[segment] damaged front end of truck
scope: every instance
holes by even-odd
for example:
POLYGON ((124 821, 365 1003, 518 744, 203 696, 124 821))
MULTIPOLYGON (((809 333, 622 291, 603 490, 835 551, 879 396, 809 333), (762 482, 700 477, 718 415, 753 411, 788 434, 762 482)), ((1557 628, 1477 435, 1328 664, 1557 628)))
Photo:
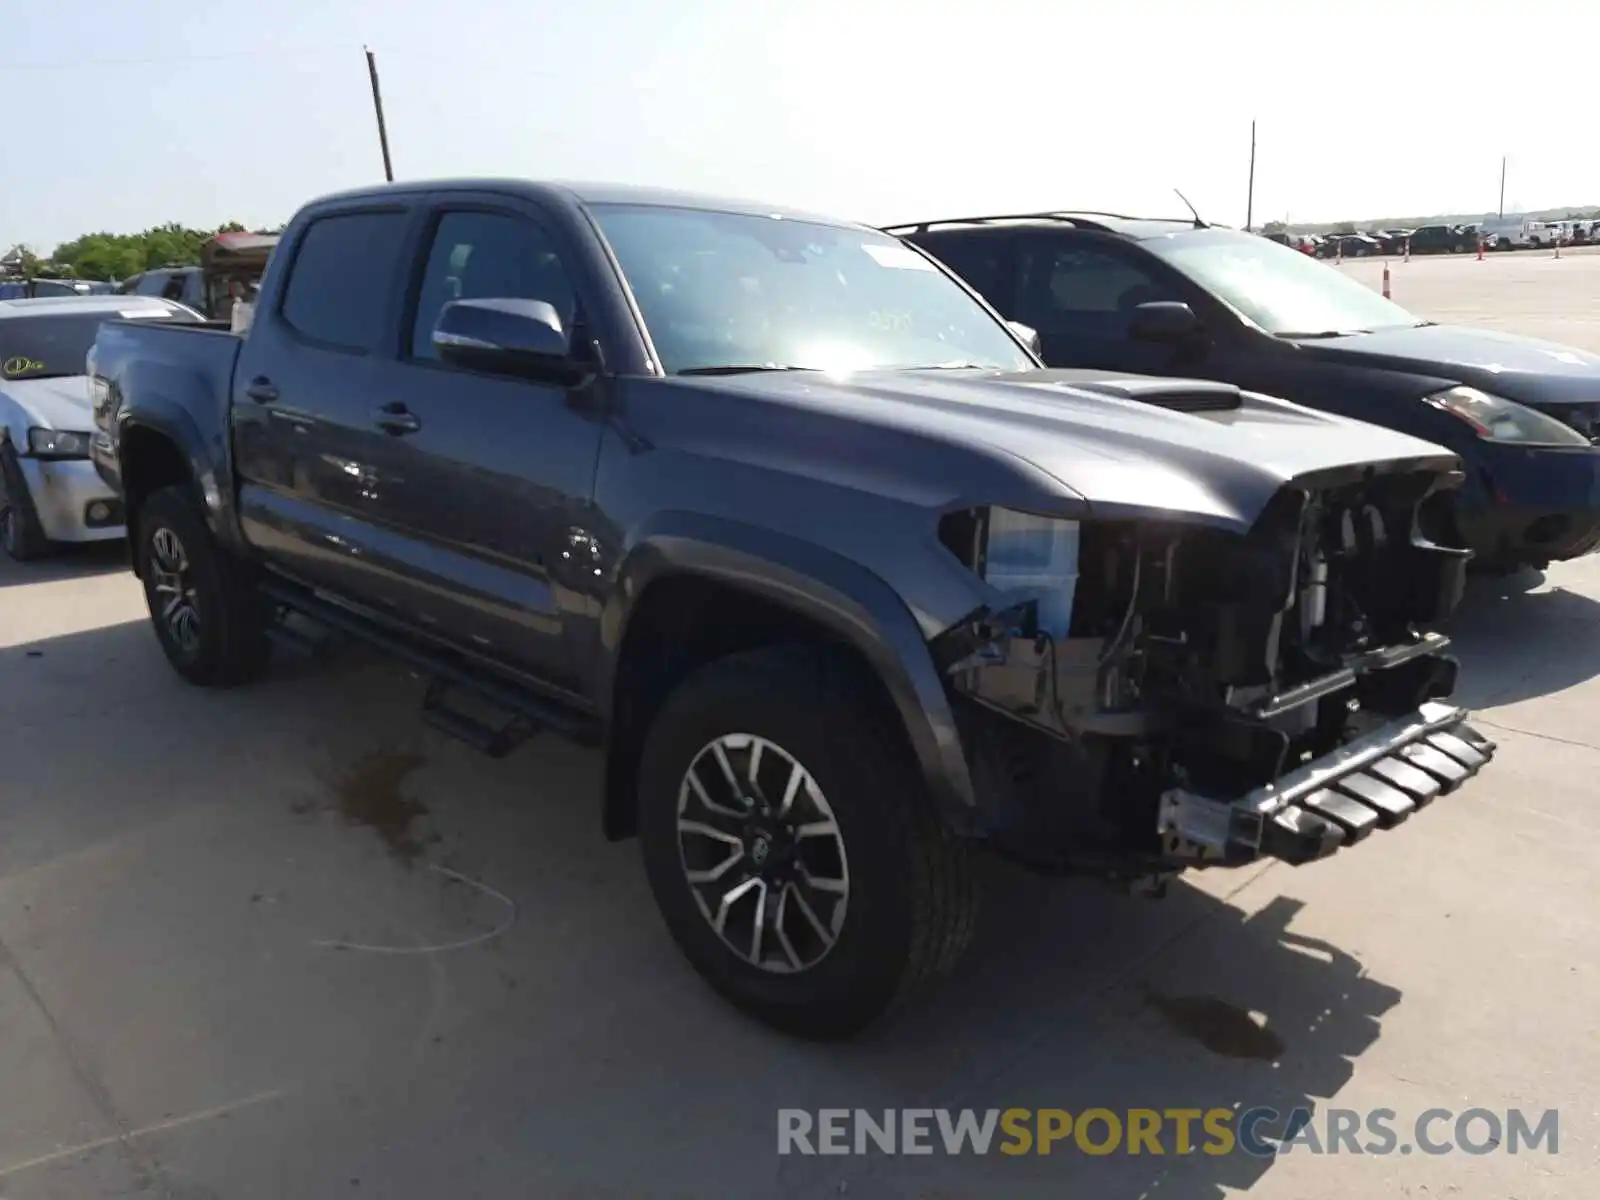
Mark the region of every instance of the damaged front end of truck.
POLYGON ((1004 598, 938 635, 932 649, 953 694, 986 826, 999 849, 1040 867, 1157 880, 1186 867, 1237 866, 1267 855, 1297 864, 1323 858, 1379 829, 1390 829, 1480 771, 1496 749, 1450 701, 1458 671, 1440 627, 1461 598, 1468 554, 1433 543, 1418 521, 1429 495, 1461 483, 1459 473, 1404 463, 1339 467, 1298 476, 1278 489, 1243 533, 1172 513, 1063 520, 983 507, 947 513, 939 527, 942 542, 1004 598))

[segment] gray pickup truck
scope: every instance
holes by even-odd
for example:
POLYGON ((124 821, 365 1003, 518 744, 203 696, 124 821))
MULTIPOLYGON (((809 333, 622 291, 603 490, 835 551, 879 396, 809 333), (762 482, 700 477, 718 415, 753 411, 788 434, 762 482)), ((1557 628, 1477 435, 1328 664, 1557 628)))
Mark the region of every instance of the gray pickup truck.
POLYGON ((851 1035, 955 961, 974 928, 973 852, 983 846, 1052 872, 1087 871, 1156 891, 1184 867, 1317 859, 1399 822, 1480 770, 1494 749, 1448 701, 1457 671, 1436 628, 1460 599, 1466 554, 1431 544, 1416 529, 1420 501, 1461 481, 1455 458, 1431 443, 1214 383, 1041 368, 1027 336, 916 247, 859 225, 761 206, 638 189, 469 180, 380 187, 319 199, 297 214, 270 263, 250 332, 109 321, 90 354, 98 467, 125 498, 135 561, 162 648, 184 678, 208 686, 256 677, 295 613, 407 659, 429 678, 423 717, 494 755, 545 729, 604 747, 603 830, 640 839, 648 878, 671 935, 724 997, 784 1030, 821 1037, 851 1035))

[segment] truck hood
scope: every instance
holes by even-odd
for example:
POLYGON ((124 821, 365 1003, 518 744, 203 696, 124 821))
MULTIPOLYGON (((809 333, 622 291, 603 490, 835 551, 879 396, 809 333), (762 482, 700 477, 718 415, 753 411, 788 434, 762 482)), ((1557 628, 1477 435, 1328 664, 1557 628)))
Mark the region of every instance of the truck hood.
POLYGON ((92 432, 93 423, 85 376, 71 376, 24 380, 10 380, 0 383, 0 395, 19 410, 25 426, 71 431, 92 432))
POLYGON ((1557 408, 1576 403, 1600 405, 1600 355, 1564 345, 1493 330, 1443 325, 1425 325, 1326 339, 1300 341, 1296 343, 1308 356, 1350 365, 1399 370, 1456 381, 1538 408, 1557 408))
POLYGON ((812 372, 768 372, 692 380, 694 384, 826 413, 841 419, 904 429, 954 445, 978 446, 1028 464, 1058 485, 1057 493, 1086 502, 1097 515, 1179 516, 1239 530, 1250 527, 1276 491, 1293 479, 1313 483, 1358 478, 1368 470, 1424 470, 1442 474, 1456 469, 1459 461, 1445 448, 1396 432, 1210 382, 1055 369, 1018 372, 968 370, 872 371, 839 378, 812 372))

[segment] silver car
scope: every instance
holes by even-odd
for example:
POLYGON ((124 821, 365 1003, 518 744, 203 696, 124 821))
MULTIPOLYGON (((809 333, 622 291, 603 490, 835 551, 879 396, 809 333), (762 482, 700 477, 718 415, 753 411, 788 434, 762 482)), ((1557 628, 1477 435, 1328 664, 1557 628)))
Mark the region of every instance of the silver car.
POLYGON ((76 296, 0 301, 0 549, 17 561, 41 557, 58 544, 122 538, 125 534, 120 500, 99 477, 88 458, 93 421, 84 361, 101 323, 108 319, 145 319, 188 323, 203 321, 199 313, 175 302, 143 296, 76 296))

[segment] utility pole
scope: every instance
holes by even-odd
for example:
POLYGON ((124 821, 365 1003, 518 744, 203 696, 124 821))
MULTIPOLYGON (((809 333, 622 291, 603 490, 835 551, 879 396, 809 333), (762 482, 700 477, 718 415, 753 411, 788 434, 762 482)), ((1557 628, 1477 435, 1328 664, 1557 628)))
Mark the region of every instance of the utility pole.
POLYGON ((1504 217, 1505 182, 1506 174, 1506 156, 1502 155, 1502 168, 1501 172, 1498 215, 1501 219, 1504 217))
POLYGON ((1247 199, 1247 214, 1245 231, 1249 232, 1252 228, 1253 220, 1253 195, 1256 149, 1256 122, 1253 118, 1251 125, 1250 159, 1249 166, 1249 177, 1247 199))
POLYGON ((367 62, 384 166, 386 181, 392 183, 394 178, 375 56, 371 50, 364 47, 367 62))

